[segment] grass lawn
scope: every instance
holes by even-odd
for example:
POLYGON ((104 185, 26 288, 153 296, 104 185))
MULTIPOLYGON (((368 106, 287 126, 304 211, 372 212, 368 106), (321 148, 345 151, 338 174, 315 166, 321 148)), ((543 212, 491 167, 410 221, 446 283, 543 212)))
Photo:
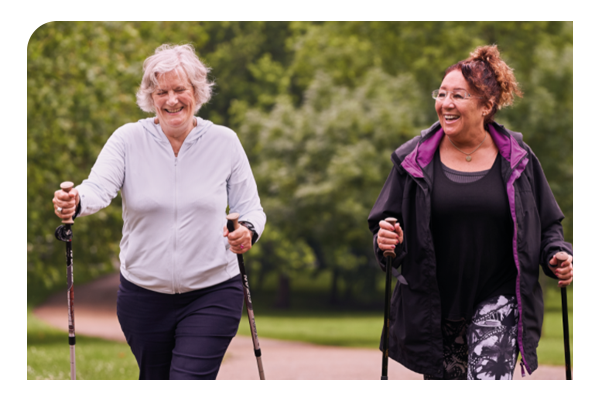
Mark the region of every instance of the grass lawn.
MULTIPOLYGON (((546 290, 545 301, 545 309, 544 322, 542 330, 542 337, 539 344, 538 353, 539 363, 549 365, 565 365, 563 330, 560 290, 552 288, 546 290)), ((569 337, 570 343, 571 365, 573 368, 573 325, 573 288, 572 286, 567 289, 567 303, 569 310, 569 337)))
MULTIPOLYGON (((68 341, 68 333, 55 329, 36 318, 28 308, 27 341, 27 380, 70 379, 70 355, 68 341)), ((112 380, 137 379, 139 373, 137 364, 127 344, 77 335, 76 354, 76 361, 77 379, 112 380)))
MULTIPOLYGON (((299 341, 316 344, 349 347, 357 347, 378 349, 383 321, 383 317, 375 314, 354 314, 324 313, 320 315, 312 315, 289 313, 287 315, 273 314, 255 315, 259 339, 263 337, 299 341)), ((248 320, 244 312, 238 333, 249 336, 250 332, 248 320)), ((255 313, 259 314, 255 307, 255 313)))

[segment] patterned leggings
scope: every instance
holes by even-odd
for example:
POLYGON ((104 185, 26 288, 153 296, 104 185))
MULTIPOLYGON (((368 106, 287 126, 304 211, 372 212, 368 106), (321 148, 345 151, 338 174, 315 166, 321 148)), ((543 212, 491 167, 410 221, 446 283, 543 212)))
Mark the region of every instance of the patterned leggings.
MULTIPOLYGON (((488 299, 477 306, 471 323, 467 323, 464 319, 458 321, 444 320, 442 326, 444 354, 443 365, 443 380, 512 380, 518 349, 516 344, 517 334, 518 308, 515 296, 500 296, 488 299)), ((428 375, 424 375, 424 380, 437 380, 441 379, 428 375)))

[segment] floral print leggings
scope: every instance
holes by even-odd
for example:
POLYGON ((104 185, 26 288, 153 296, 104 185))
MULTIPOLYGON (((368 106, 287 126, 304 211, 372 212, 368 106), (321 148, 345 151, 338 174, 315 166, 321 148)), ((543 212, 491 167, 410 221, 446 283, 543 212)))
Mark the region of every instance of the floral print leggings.
POLYGON ((515 297, 501 295, 489 299, 479 304, 470 323, 463 319, 458 321, 444 320, 442 324, 444 355, 443 363, 444 369, 442 378, 438 378, 428 375, 424 375, 425 380, 512 380, 517 357, 517 337, 518 305, 515 297))

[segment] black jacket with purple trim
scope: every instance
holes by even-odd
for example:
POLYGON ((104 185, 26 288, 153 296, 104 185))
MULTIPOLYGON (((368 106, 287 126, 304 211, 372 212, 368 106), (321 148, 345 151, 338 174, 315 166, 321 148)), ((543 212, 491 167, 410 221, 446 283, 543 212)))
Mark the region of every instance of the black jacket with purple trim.
MULTIPOLYGON (((385 271, 385 259, 377 244, 379 221, 389 217, 397 218, 404 232, 404 242, 397 247, 393 265, 401 274, 396 273, 399 282, 396 286, 391 301, 389 356, 406 367, 418 373, 442 377, 443 346, 442 341, 440 296, 436 278, 436 260, 430 224, 433 164, 431 162, 444 134, 438 121, 429 128, 397 149, 391 156, 393 167, 368 218, 369 227, 374 236, 373 245, 380 265, 385 271)), ((501 169, 513 221, 513 255, 517 269, 516 293, 519 310, 518 333, 518 345, 522 358, 522 366, 531 374, 538 366, 536 351, 541 334, 544 309, 542 291, 538 281, 540 264, 546 275, 557 279, 548 267, 549 261, 556 252, 563 251, 573 255, 572 245, 564 241, 561 222, 564 217, 551 191, 539 161, 530 148, 523 142, 521 133, 512 132, 495 122, 487 126, 501 156, 501 169)))

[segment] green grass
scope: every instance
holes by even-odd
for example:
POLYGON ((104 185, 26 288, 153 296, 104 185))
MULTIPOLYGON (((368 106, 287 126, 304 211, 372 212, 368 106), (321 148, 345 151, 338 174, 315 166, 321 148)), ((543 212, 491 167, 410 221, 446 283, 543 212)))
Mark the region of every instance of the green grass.
MULTIPOLYGON (((378 349, 383 320, 383 316, 376 314, 343 314, 327 313, 319 315, 311 315, 291 313, 287 315, 264 314, 255 316, 259 337, 299 341, 316 344, 349 347, 357 347, 378 349)), ((244 335, 250 335, 248 320, 244 312, 238 333, 244 335)))
MULTIPOLYGON (((68 342, 68 334, 52 327, 41 321, 33 315, 30 309, 28 309, 27 322, 27 380, 53 380, 70 379, 70 354, 68 342)), ((76 361, 77 379, 112 380, 137 379, 139 372, 136 362, 127 344, 77 335, 76 354, 76 361)))
MULTIPOLYGON (((562 314, 555 312, 547 312, 544 318, 543 333, 538 348, 538 360, 539 364, 552 365, 564 365, 565 361, 562 319, 562 314)), ((571 365, 573 365, 573 331, 572 327, 573 315, 571 311, 569 314, 569 324, 570 330, 569 337, 570 341, 571 365)))
MULTIPOLYGON (((565 361, 564 350, 561 297, 560 291, 556 286, 555 280, 548 285, 545 294, 545 307, 544 322, 542 330, 542 337, 539 344, 538 351, 539 363, 547 365, 564 365, 565 361)), ((571 360, 571 364, 573 367, 573 314, 572 310, 573 306, 573 288, 571 285, 567 290, 567 303, 569 311, 569 333, 571 360)))

